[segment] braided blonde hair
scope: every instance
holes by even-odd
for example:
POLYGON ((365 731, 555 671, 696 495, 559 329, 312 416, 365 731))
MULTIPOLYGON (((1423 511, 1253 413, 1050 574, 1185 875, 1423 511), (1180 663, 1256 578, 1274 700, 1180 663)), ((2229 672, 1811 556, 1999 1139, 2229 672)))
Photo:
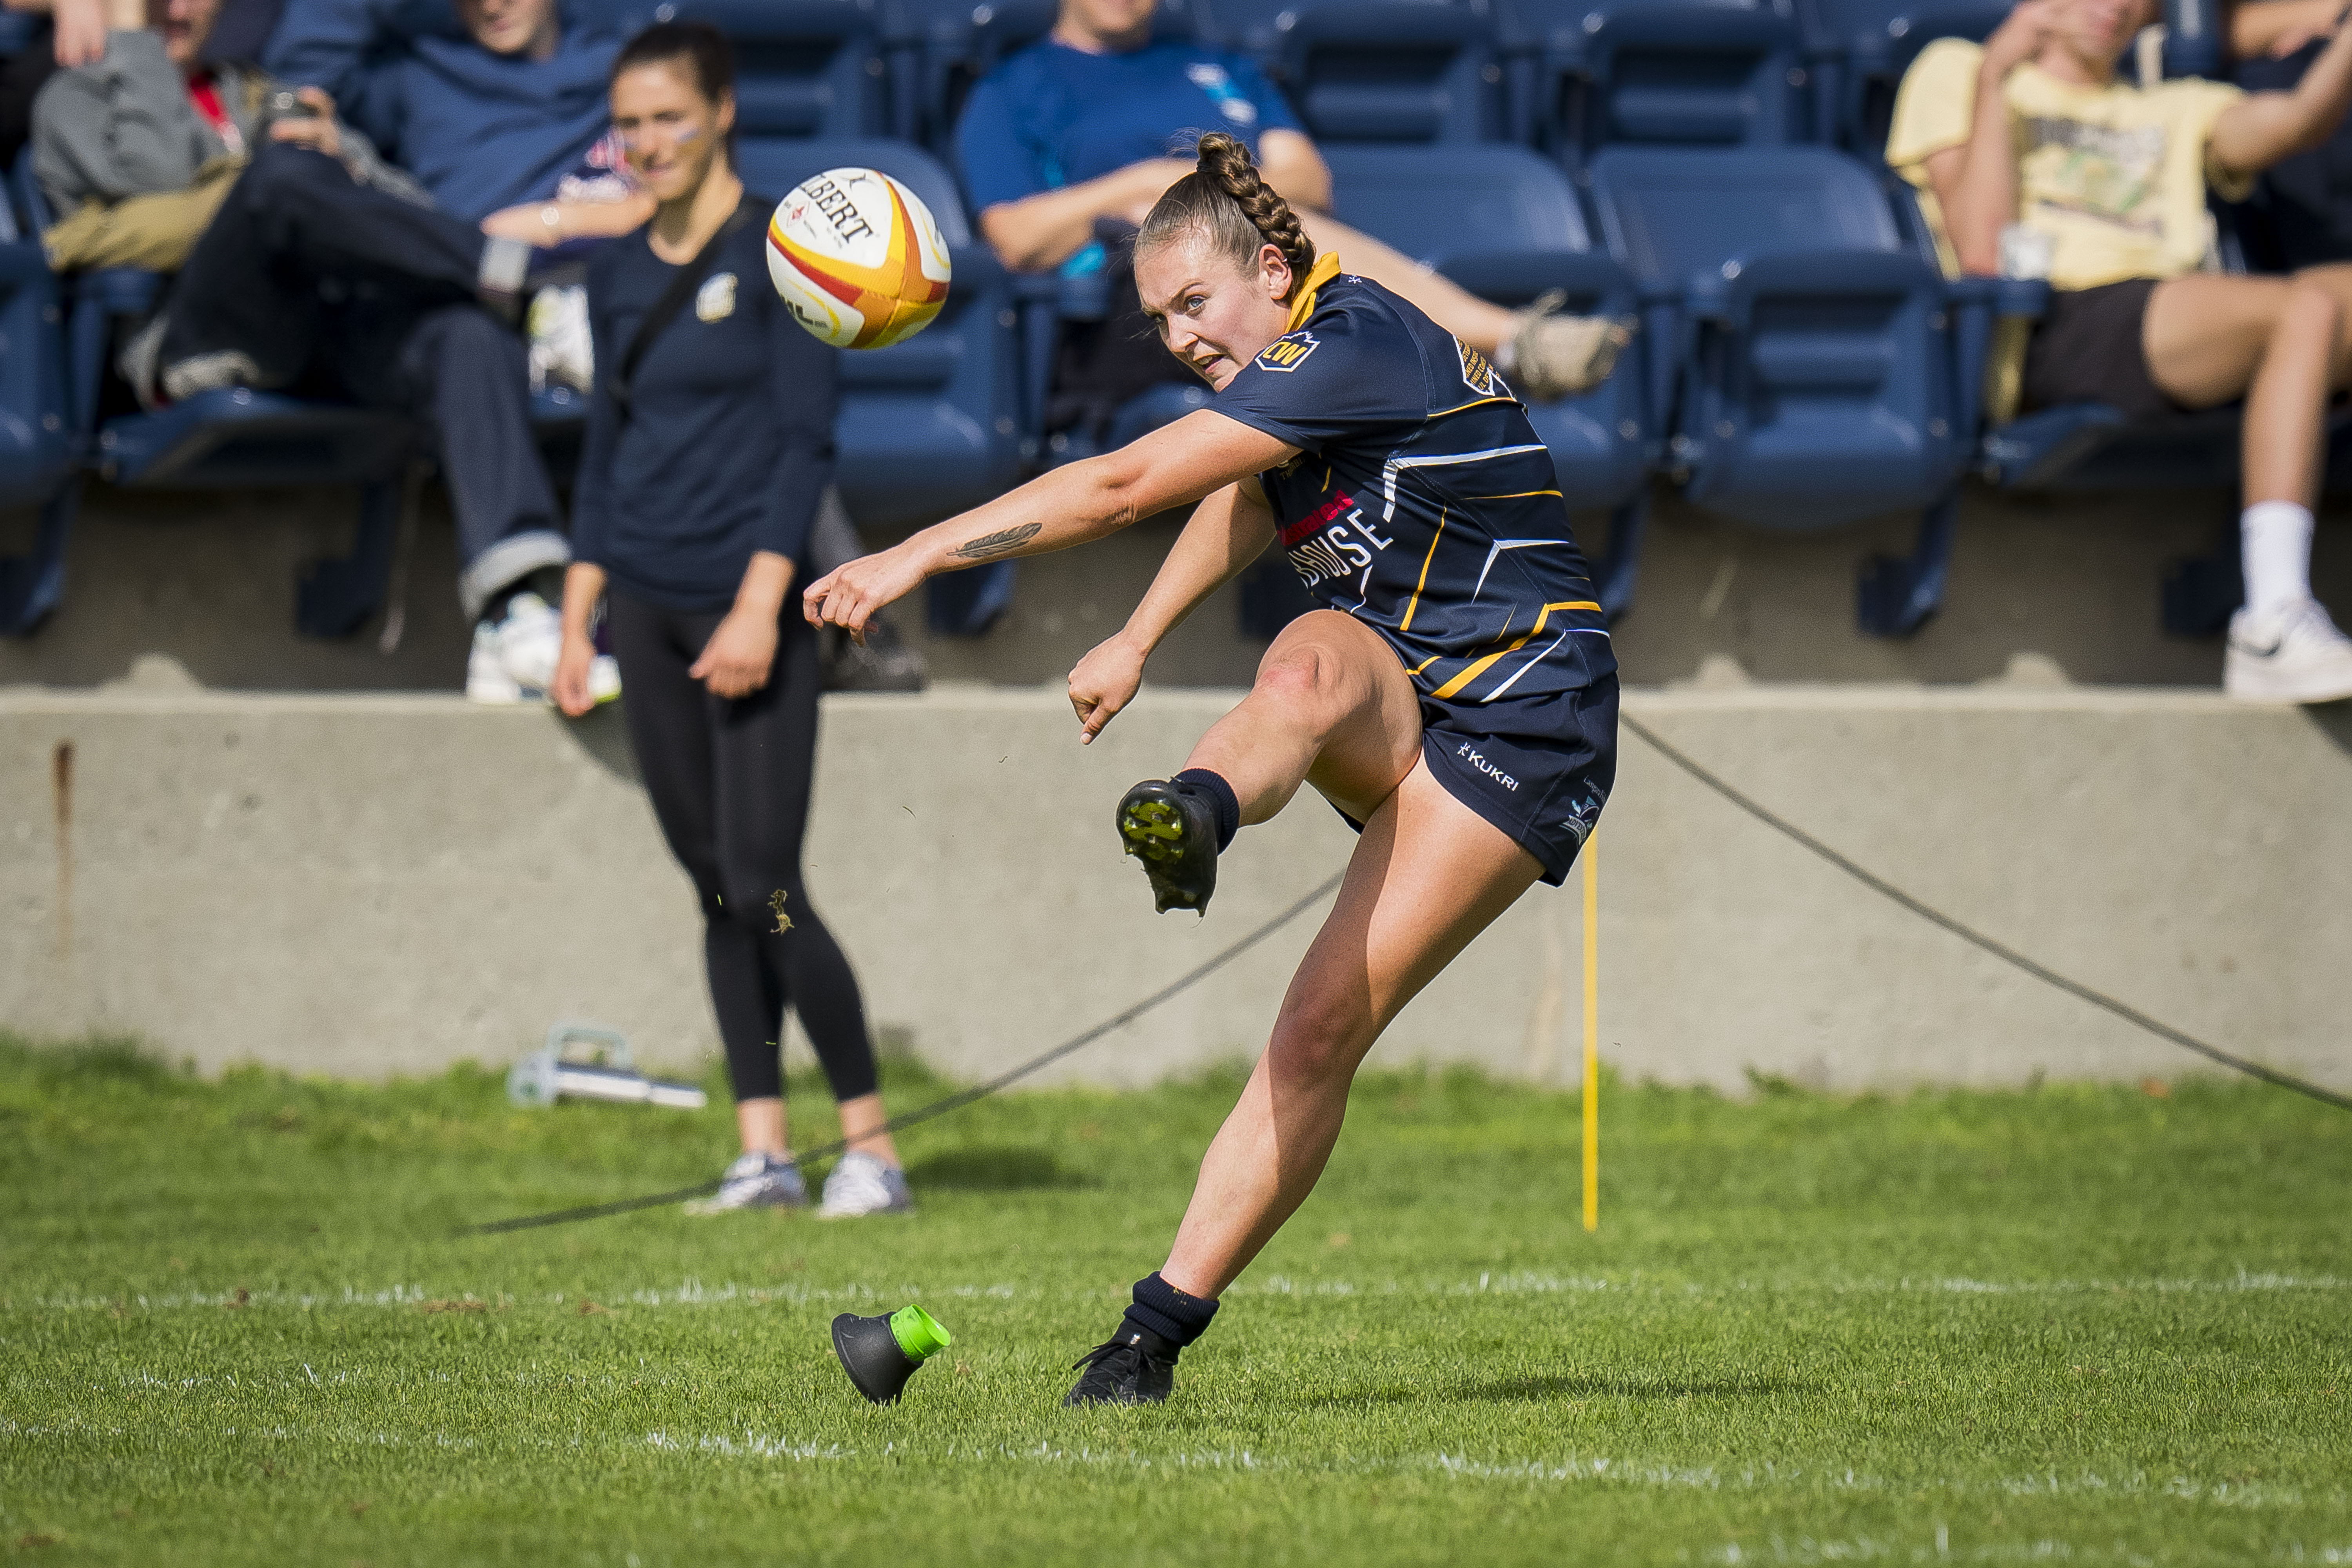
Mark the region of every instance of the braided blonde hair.
POLYGON ((1199 139, 1196 170, 1171 185, 1150 212, 1134 244, 1138 254, 1183 236, 1200 234, 1245 271, 1253 268, 1261 247, 1271 243, 1282 253, 1293 275, 1293 293, 1315 265, 1317 250, 1292 208, 1263 178, 1247 148, 1229 133, 1211 132, 1199 139))

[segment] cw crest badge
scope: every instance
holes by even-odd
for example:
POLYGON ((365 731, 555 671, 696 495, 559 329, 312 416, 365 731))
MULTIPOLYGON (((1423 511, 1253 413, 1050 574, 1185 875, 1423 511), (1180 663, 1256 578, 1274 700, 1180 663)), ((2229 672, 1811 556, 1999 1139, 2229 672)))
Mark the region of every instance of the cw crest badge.
POLYGON ((1255 363, 1265 370, 1287 373, 1294 371, 1319 347, 1319 341, 1311 333, 1302 330, 1277 338, 1257 355, 1255 363))
POLYGON ((1469 388, 1484 396, 1507 395, 1507 391, 1499 391, 1500 379, 1493 364, 1484 354, 1457 337, 1455 341, 1463 378, 1469 388))

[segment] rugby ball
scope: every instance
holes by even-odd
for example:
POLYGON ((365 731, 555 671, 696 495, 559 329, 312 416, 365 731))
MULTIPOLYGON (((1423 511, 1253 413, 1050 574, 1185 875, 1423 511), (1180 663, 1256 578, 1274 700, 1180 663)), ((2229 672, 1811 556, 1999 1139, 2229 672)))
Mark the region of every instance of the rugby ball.
POLYGON ((947 247, 931 212, 907 185, 870 167, 835 168, 803 181, 777 205, 767 232, 767 256, 772 284, 802 326, 821 340, 844 349, 874 349, 898 342, 919 331, 937 315, 947 296, 951 271, 947 247))

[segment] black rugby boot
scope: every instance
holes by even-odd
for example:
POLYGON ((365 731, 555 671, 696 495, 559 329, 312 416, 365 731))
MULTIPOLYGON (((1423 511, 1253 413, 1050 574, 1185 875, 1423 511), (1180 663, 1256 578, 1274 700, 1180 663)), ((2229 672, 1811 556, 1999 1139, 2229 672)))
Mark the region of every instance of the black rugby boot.
POLYGON ((1155 1404, 1164 1402, 1171 1394, 1179 1347, 1157 1333, 1124 1320, 1113 1339, 1091 1350, 1072 1367, 1086 1370, 1062 1403, 1066 1407, 1155 1404))
POLYGON ((1117 823, 1126 854, 1140 858, 1155 897, 1157 913, 1185 908, 1203 914, 1215 885, 1219 852, 1216 806, 1203 790, 1181 782, 1148 780, 1132 786, 1118 806, 1117 823))

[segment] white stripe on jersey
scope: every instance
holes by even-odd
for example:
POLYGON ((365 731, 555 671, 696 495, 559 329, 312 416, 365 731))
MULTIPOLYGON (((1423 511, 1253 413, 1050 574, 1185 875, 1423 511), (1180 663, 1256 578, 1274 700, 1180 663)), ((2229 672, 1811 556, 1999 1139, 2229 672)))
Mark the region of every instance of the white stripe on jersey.
POLYGON ((1572 539, 1555 538, 1500 540, 1493 542, 1473 595, 1474 603, 1483 590, 1483 584, 1497 556, 1505 550, 1550 545, 1573 544, 1572 539))
POLYGON ((1472 463, 1502 457, 1549 450, 1543 444, 1536 443, 1455 455, 1437 455, 1406 458, 1391 457, 1384 465, 1382 478, 1384 499, 1383 521, 1392 521, 1396 497, 1396 487, 1399 471, 1405 468, 1472 463))

